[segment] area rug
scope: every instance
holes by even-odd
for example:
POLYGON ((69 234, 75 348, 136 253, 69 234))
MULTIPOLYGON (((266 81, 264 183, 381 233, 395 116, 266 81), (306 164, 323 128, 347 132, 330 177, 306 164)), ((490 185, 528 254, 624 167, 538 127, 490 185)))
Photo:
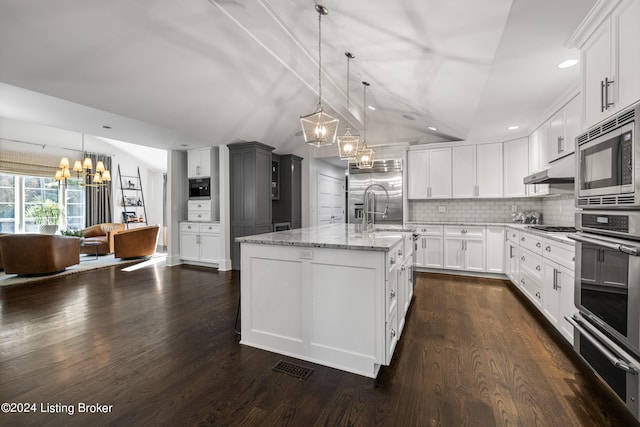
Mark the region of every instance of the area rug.
MULTIPOLYGON (((150 258, 132 259, 125 260, 109 255, 100 256, 96 259, 93 255, 81 255, 81 263, 67 268, 62 272, 54 274, 39 276, 21 276, 14 274, 6 274, 0 271, 0 287, 18 285, 57 278, 67 275, 114 266, 128 267, 135 264, 148 262, 150 258)), ((158 258, 166 259, 166 253, 158 253, 150 257, 154 262, 152 264, 163 261, 158 258)))

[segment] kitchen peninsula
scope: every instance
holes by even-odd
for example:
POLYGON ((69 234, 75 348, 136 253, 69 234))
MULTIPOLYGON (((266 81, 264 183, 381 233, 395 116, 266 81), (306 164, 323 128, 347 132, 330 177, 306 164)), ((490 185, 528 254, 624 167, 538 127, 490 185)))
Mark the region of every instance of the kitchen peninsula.
POLYGON ((242 344, 375 378, 381 366, 390 364, 396 344, 402 332, 404 321, 413 293, 412 255, 413 249, 411 233, 401 230, 378 230, 363 233, 358 225, 334 224, 236 238, 241 245, 241 286, 242 344))

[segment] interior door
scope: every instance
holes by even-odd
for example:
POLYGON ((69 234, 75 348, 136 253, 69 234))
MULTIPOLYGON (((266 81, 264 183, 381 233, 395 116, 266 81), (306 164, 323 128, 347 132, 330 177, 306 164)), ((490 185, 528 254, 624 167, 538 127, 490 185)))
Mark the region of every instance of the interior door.
POLYGON ((317 224, 320 225, 335 223, 345 223, 345 177, 340 178, 319 172, 318 174, 317 205, 317 224))

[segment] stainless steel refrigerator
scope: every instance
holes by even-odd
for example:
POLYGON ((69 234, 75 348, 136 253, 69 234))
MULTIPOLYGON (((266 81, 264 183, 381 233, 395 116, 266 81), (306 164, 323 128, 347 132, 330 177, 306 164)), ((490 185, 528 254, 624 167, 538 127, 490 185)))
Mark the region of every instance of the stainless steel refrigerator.
MULTIPOLYGON (((364 192, 370 185, 375 183, 383 186, 389 194, 388 214, 385 219, 381 214, 375 214, 375 224, 382 225, 403 225, 403 179, 402 160, 383 160, 374 162, 372 169, 358 169, 355 164, 349 164, 348 189, 348 222, 358 224, 362 223, 364 192)), ((386 205, 386 196, 385 191, 374 185, 369 191, 374 193, 372 210, 376 212, 384 212, 386 205)))

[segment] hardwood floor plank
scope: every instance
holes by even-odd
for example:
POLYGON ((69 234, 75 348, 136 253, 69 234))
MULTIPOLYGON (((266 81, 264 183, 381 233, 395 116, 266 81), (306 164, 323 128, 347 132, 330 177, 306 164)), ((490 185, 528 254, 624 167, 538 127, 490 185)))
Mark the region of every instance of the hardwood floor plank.
POLYGON ((506 425, 591 426, 638 425, 618 400, 587 371, 558 334, 503 281, 420 273, 416 277, 415 296, 392 365, 383 368, 376 380, 305 362, 290 360, 316 369, 306 381, 272 371, 274 364, 287 357, 241 345, 233 329, 239 293, 239 273, 187 266, 167 267, 158 265, 128 273, 115 268, 72 275, 24 286, 0 288, 0 401, 76 405, 80 402, 114 405, 112 411, 104 414, 18 413, 0 414, 0 425, 45 425, 49 426, 122 425, 396 426, 506 425))

